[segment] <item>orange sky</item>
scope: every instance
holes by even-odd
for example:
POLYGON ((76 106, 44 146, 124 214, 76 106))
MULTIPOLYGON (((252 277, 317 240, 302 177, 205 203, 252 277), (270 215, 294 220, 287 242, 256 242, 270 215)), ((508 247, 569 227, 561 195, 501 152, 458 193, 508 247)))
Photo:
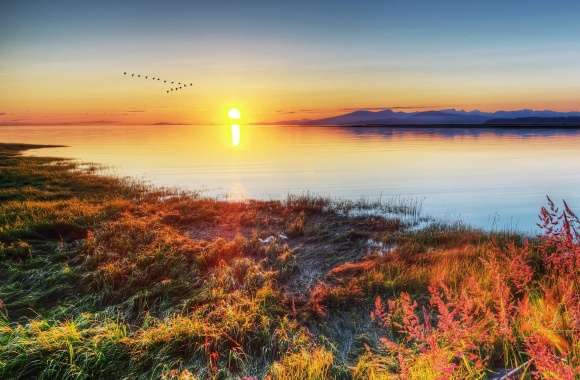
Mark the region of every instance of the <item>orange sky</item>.
POLYGON ((454 107, 490 111, 502 109, 532 108, 537 109, 578 110, 579 91, 575 88, 551 88, 550 83, 538 83, 532 87, 521 88, 516 80, 504 77, 499 87, 496 81, 488 82, 483 78, 475 78, 468 82, 463 78, 447 78, 443 80, 432 75, 429 81, 411 77, 393 78, 383 83, 373 83, 373 75, 357 75, 357 81, 346 78, 339 82, 327 82, 313 77, 306 80, 301 76, 297 78, 289 73, 283 77, 274 78, 270 75, 258 75, 223 72, 194 79, 185 70, 174 77, 194 81, 196 85, 166 95, 166 86, 150 80, 125 78, 119 69, 113 68, 106 72, 70 71, 57 66, 49 76, 30 67, 13 68, 0 93, 0 122, 7 123, 114 123, 143 124, 156 123, 222 123, 226 121, 226 112, 229 107, 238 107, 243 113, 242 123, 322 117, 346 112, 358 108, 387 107, 402 107, 406 109, 437 109, 454 107))
POLYGON ((228 107, 239 107, 243 116, 241 123, 322 117, 343 113, 347 109, 383 107, 407 107, 421 109, 462 108, 488 111, 527 108, 565 111, 580 110, 580 29, 574 9, 580 7, 575 1, 563 7, 547 7, 544 1, 527 1, 524 7, 495 0, 483 3, 453 1, 435 2, 378 2, 364 6, 355 2, 324 3, 274 3, 257 1, 236 7, 222 3, 171 2, 171 6, 149 1, 101 5, 65 0, 56 3, 40 0, 36 2, 14 2, 0 13, 0 124, 101 123, 224 123, 228 107), (194 83, 192 87, 168 95, 162 83, 123 77, 123 71, 194 83))

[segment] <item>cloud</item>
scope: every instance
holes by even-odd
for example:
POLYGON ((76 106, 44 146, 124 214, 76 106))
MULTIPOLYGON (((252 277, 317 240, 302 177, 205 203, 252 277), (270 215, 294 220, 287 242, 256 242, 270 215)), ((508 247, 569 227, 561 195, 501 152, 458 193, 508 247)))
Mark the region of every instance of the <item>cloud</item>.
POLYGON ((309 109, 299 109, 295 110, 277 110, 274 112, 281 114, 286 114, 305 113, 313 113, 311 112, 318 113, 322 112, 325 110, 309 109))
POLYGON ((355 111, 360 110, 379 111, 387 109, 396 110, 422 109, 433 109, 448 108, 451 106, 433 105, 423 105, 419 106, 399 106, 369 107, 349 107, 341 108, 340 111, 355 111))
POLYGON ((74 120, 58 121, 42 122, 34 121, 23 119, 14 119, 10 120, 4 120, 0 121, 0 125, 16 126, 23 125, 29 126, 42 125, 61 125, 59 126, 67 125, 105 125, 116 124, 120 123, 116 120, 103 119, 87 120, 74 120))
POLYGON ((422 106, 400 106, 388 107, 391 109, 398 109, 402 110, 409 109, 439 109, 450 108, 453 106, 443 105, 424 105, 422 106))
MULTIPOLYGON (((128 110, 112 111, 98 113, 94 113, 93 115, 100 115, 104 117, 123 115, 130 115, 139 113, 143 113, 147 112, 146 110, 138 109, 126 109, 128 110)), ((85 116, 90 116, 91 114, 87 113, 84 113, 85 116)))
POLYGON ((25 124, 23 119, 16 119, 8 120, 10 119, 0 120, 0 125, 5 126, 12 126, 14 125, 25 124))
POLYGON ((437 105, 420 105, 416 106, 385 106, 379 107, 375 106, 367 107, 347 107, 332 109, 325 108, 317 109, 306 108, 304 109, 284 110, 280 109, 275 111, 277 114, 284 115, 298 114, 311 113, 320 114, 336 112, 350 112, 363 110, 374 111, 380 111, 388 109, 393 110, 408 110, 431 109, 440 109, 451 108, 451 106, 437 105))
POLYGON ((8 114, 5 112, 0 112, 0 116, 3 116, 8 114))

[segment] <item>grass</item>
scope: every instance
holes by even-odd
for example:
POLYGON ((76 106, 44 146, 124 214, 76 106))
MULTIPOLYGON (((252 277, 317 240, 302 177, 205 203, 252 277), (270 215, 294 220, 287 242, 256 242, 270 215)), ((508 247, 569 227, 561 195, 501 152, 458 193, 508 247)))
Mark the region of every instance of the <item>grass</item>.
POLYGON ((420 214, 420 204, 411 201, 343 202, 308 195, 290 196, 284 201, 226 202, 189 193, 152 188, 129 180, 99 175, 98 167, 56 158, 21 156, 19 152, 36 146, 0 144, 0 378, 28 379, 143 378, 181 379, 228 378, 313 379, 463 378, 484 379, 512 371, 512 378, 575 378, 580 364, 578 279, 579 241, 574 229, 578 220, 567 205, 561 211, 551 204, 541 212, 546 236, 530 240, 516 234, 486 233, 460 225, 429 223, 420 214))

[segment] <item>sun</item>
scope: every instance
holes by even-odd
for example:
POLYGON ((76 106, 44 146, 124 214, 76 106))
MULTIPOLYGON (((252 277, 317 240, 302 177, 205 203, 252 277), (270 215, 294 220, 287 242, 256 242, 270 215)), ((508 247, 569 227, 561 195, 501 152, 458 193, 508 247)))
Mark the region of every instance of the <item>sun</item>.
POLYGON ((228 117, 231 119, 233 119, 237 120, 241 118, 241 114, 239 110, 240 109, 234 108, 230 108, 228 111, 228 117))

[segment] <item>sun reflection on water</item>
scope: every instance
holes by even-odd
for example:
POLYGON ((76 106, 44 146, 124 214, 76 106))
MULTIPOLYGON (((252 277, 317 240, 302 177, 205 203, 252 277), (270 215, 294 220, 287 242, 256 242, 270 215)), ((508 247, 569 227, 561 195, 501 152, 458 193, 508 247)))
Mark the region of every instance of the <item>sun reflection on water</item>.
POLYGON ((232 124, 231 127, 231 141, 233 146, 235 146, 235 147, 240 145, 240 140, 241 136, 240 127, 238 124, 232 124))

